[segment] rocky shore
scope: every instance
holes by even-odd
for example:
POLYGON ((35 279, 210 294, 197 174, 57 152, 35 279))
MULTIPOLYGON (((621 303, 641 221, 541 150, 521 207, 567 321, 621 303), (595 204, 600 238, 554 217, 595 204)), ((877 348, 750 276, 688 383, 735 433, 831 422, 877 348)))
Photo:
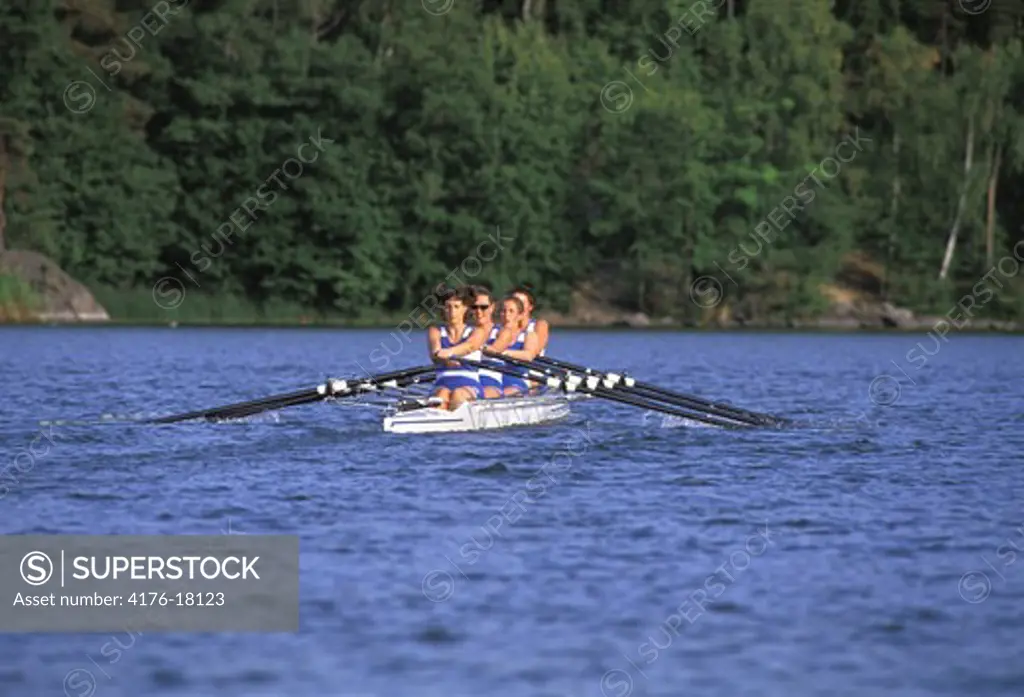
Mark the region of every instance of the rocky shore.
MULTIPOLYGON (((554 327, 575 328, 629 328, 640 329, 675 328, 679 327, 727 330, 778 330, 783 329, 819 331, 887 331, 928 332, 944 321, 948 323, 949 319, 941 316, 917 315, 910 311, 883 303, 855 315, 846 316, 832 315, 817 318, 769 319, 758 319, 712 318, 704 322, 694 321, 681 322, 677 319, 669 317, 651 317, 644 313, 631 312, 609 313, 599 318, 588 315, 542 313, 554 327)), ((976 318, 967 322, 957 320, 962 325, 959 331, 985 332, 1024 332, 1024 323, 1010 321, 976 318)))
MULTIPOLYGON (((829 305, 827 311, 818 317, 794 318, 780 318, 745 316, 743 312, 735 310, 725 301, 704 309, 701 319, 686 321, 667 316, 650 316, 644 313, 617 309, 591 291, 574 291, 570 309, 568 313, 540 312, 553 326, 599 328, 668 328, 679 327, 729 330, 776 330, 781 329, 835 331, 888 331, 928 332, 943 322, 952 323, 949 317, 921 314, 874 298, 869 294, 825 285, 821 290, 829 305)), ((960 327, 953 331, 976 331, 1015 332, 1024 331, 1024 323, 978 317, 972 319, 952 313, 960 327)))
POLYGON ((108 313, 95 299, 89 290, 62 270, 55 262, 40 254, 28 251, 9 250, 0 253, 0 275, 15 279, 27 292, 27 297, 14 301, 0 302, 0 322, 105 322, 110 320, 108 313))
MULTIPOLYGON (((803 319, 798 318, 777 320, 769 319, 742 320, 736 319, 719 320, 713 319, 706 322, 688 321, 682 322, 672 317, 650 317, 644 313, 624 312, 611 319, 574 316, 570 314, 543 314, 555 327, 572 328, 622 328, 645 329, 695 328, 723 330, 780 330, 784 329, 816 331, 885 331, 927 332, 950 320, 941 316, 916 315, 908 310, 895 308, 895 314, 882 305, 872 311, 859 316, 831 316, 803 319)), ((977 318, 966 322, 958 320, 961 326, 957 331, 984 332, 1024 332, 1024 323, 1001 320, 990 320, 977 318)))

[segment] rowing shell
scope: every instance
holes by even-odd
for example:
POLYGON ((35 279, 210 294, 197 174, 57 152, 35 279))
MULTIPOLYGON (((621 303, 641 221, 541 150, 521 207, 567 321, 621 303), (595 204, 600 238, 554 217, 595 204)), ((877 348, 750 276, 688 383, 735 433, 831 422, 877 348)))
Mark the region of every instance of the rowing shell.
POLYGON ((383 420, 383 430, 388 433, 405 434, 416 434, 473 431, 535 425, 556 422, 570 415, 569 401, 584 396, 550 395, 519 398, 505 398, 470 401, 451 411, 431 407, 424 401, 407 402, 396 406, 383 420))

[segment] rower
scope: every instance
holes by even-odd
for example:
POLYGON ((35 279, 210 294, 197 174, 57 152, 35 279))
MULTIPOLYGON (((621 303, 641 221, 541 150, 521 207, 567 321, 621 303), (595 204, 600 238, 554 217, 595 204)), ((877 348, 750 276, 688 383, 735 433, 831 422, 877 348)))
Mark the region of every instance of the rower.
MULTIPOLYGON (((494 300, 490 290, 482 286, 474 286, 475 300, 471 308, 475 326, 484 327, 488 334, 485 345, 489 350, 493 350, 494 343, 500 334, 501 326, 494 323, 494 300)), ((499 398, 503 395, 502 380, 502 372, 480 368, 479 376, 484 398, 488 399, 499 398)), ((483 357, 481 363, 495 365, 503 364, 500 360, 490 357, 483 357)))
POLYGON ((465 402, 484 397, 477 370, 465 366, 451 358, 466 358, 472 360, 480 360, 480 351, 489 334, 485 327, 467 325, 466 320, 470 304, 475 300, 468 288, 461 288, 457 292, 447 288, 438 294, 438 299, 444 302, 445 324, 431 327, 428 332, 428 344, 431 358, 438 366, 432 396, 440 399, 440 408, 454 411, 465 402))
POLYGON ((467 316, 471 324, 475 326, 482 326, 486 325, 489 328, 494 326, 494 300, 490 289, 485 286, 479 285, 468 286, 468 290, 473 300, 469 308, 471 312, 467 316))
POLYGON ((535 298, 530 287, 524 284, 517 287, 511 291, 511 295, 519 298, 524 306, 523 326, 527 332, 538 336, 540 349, 537 355, 544 356, 549 339, 549 324, 546 320, 533 318, 533 313, 536 307, 535 298))
MULTIPOLYGON (((525 306, 521 299, 513 295, 509 295, 502 301, 502 322, 498 335, 489 347, 490 351, 522 361, 531 361, 539 354, 540 346, 538 334, 526 331, 523 321, 525 306)), ((509 371, 513 371, 519 375, 502 374, 501 394, 505 396, 521 396, 530 392, 529 383, 524 378, 528 369, 510 366, 509 371)))

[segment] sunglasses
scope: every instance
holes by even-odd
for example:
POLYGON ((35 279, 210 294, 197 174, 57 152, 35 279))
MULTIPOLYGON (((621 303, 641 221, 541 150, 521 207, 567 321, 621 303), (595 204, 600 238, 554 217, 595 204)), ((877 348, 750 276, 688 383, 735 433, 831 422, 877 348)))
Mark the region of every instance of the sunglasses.
POLYGON ((472 304, 471 309, 479 311, 482 310, 486 310, 490 308, 492 306, 485 304, 483 305, 473 305, 472 304))

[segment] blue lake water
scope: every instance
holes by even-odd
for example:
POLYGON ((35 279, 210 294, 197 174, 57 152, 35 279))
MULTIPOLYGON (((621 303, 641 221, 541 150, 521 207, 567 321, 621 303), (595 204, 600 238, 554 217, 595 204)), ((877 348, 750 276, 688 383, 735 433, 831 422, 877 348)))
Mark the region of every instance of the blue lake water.
MULTIPOLYGON (((373 410, 322 404, 291 409, 241 423, 152 426, 120 421, 227 403, 315 385, 324 377, 358 373, 387 331, 59 328, 0 328, 0 468, 19 459, 0 504, 4 534, 293 534, 302 538, 299 634, 0 634, 0 695, 388 697, 598 697, 716 695, 763 697, 896 695, 1011 696, 1024 695, 1024 360, 1024 337, 952 335, 938 345, 923 335, 556 332, 548 354, 581 363, 624 370, 658 384, 801 420, 795 429, 746 431, 677 427, 639 409, 591 400, 560 426, 432 437, 385 435, 373 410), (31 463, 21 454, 37 441, 31 463)), ((417 336, 389 367, 423 364, 425 339, 417 336)))

